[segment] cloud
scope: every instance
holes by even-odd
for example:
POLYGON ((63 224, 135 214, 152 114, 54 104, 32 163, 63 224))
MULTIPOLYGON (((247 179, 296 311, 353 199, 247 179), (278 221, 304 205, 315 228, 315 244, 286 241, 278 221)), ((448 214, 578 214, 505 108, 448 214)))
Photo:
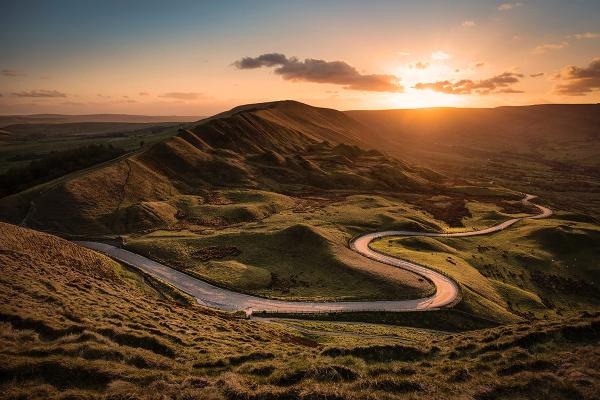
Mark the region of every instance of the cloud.
POLYGON ((507 2, 499 5, 498 5, 497 9, 501 11, 507 11, 517 7, 519 7, 523 5, 524 4, 520 2, 516 2, 510 3, 512 2, 507 2))
POLYGON ((431 54, 431 58, 435 60, 445 60, 450 58, 450 55, 442 51, 437 51, 431 54))
POLYGON ((452 82, 448 80, 428 83, 417 83, 413 88, 421 90, 431 90, 448 94, 463 95, 469 94, 486 95, 492 93, 523 93, 511 87, 518 82, 524 75, 512 72, 506 72, 488 79, 476 80, 465 79, 452 82))
POLYGON ((418 62, 413 65, 414 67, 415 68, 421 70, 427 69, 430 65, 430 63, 428 62, 418 62))
POLYGON ((33 90, 29 91, 24 91, 11 93, 15 96, 19 97, 42 98, 64 98, 68 96, 66 94, 55 90, 33 90))
POLYGON ((543 44, 538 46, 534 48, 533 53, 536 54, 541 54, 545 53, 550 50, 558 50, 564 48, 568 46, 567 42, 564 41, 560 43, 555 43, 543 44))
POLYGON ((474 64, 475 68, 481 68, 485 66, 487 64, 484 62, 478 62, 474 64))
POLYGON ((466 20, 462 22, 461 26, 465 28, 470 28, 475 26, 477 24, 474 21, 470 20, 466 20))
POLYGON ((538 72, 540 73, 536 73, 530 74, 530 77, 534 78, 539 77, 544 75, 544 72, 538 72))
POLYGON ((578 67, 573 65, 569 65, 564 68, 553 78, 562 82, 555 86, 555 92, 559 94, 570 95, 584 95, 591 92, 600 90, 600 58, 596 58, 586 67, 578 67))
POLYGON ((4 69, 0 72, 3 76, 12 77, 27 76, 25 75, 27 74, 22 71, 11 69, 4 69))
POLYGON ((67 106, 83 106, 87 104, 80 102, 73 102, 67 101, 69 102, 63 102, 60 104, 67 106))
POLYGON ((412 53, 405 51, 399 51, 396 53, 400 56, 408 56, 412 53))
POLYGON ((169 92, 161 95, 159 95, 159 97, 166 98, 170 98, 180 100, 194 100, 199 98, 203 96, 201 93, 193 92, 169 92))
POLYGON ((577 40, 591 39, 600 38, 600 34, 598 33, 586 32, 584 33, 571 35, 570 37, 571 37, 577 40))
POLYGON ((276 67, 274 72, 285 80, 304 82, 323 83, 341 85, 344 89, 380 92, 403 92, 404 88, 399 83, 399 78, 393 75, 375 74, 361 74, 357 69, 342 61, 327 61, 319 59, 306 59, 302 61, 294 57, 288 58, 284 55, 279 53, 268 53, 254 58, 246 57, 232 63, 237 69, 254 69, 264 67, 276 67))
POLYGON ((510 88, 505 88, 496 90, 494 93, 504 93, 513 94, 524 93, 524 91, 512 88, 508 87, 510 88))
POLYGON ((146 92, 142 91, 144 92, 139 92, 138 95, 141 96, 149 96, 149 94, 150 93, 146 92))

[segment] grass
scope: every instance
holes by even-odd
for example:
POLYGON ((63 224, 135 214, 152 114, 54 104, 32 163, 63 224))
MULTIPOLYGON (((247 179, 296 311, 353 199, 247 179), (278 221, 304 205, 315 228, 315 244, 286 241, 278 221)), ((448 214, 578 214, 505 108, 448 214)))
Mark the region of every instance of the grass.
POLYGON ((10 133, 2 138, 2 148, 0 152, 0 173, 14 167, 20 167, 26 165, 29 161, 41 158, 53 151, 63 151, 89 145, 111 145, 116 148, 121 148, 128 152, 139 149, 141 144, 150 145, 176 134, 176 129, 168 129, 179 126, 173 123, 77 123, 55 124, 22 124, 9 126, 1 129, 10 133))
POLYGON ((388 298, 392 297, 408 298, 426 293, 430 289, 426 282, 421 282, 411 274, 400 271, 386 271, 377 267, 369 271, 370 262, 365 266, 359 265, 358 259, 343 246, 343 242, 334 243, 333 231, 302 224, 295 224, 280 230, 262 231, 250 231, 242 229, 234 233, 221 233, 208 236, 197 235, 161 237, 155 233, 141 238, 127 240, 127 248, 166 263, 193 275, 227 287, 264 296, 293 299, 324 299, 388 298), (220 248, 231 245, 239 250, 239 255, 222 259, 205 261, 196 256, 200 250, 213 247, 220 248), (352 258, 350 266, 343 262, 352 258))
MULTIPOLYGON (((600 231, 596 225, 574 221, 564 222, 564 214, 559 212, 554 218, 540 220, 525 220, 506 230, 489 235, 459 238, 384 238, 372 243, 373 248, 400 258, 413 260, 439 270, 451 276, 472 293, 471 300, 479 299, 482 313, 503 311, 526 317, 542 317, 565 311, 599 305, 598 287, 598 249, 600 245, 600 231)), ((465 304, 469 305, 469 299, 465 297, 465 304)))
MULTIPOLYGON (((375 230, 394 229, 427 230, 454 230, 445 223, 435 220, 418 206, 413 204, 415 196, 397 197, 378 195, 348 195, 341 193, 335 197, 295 197, 257 190, 230 189, 214 191, 201 195, 176 196, 169 201, 160 203, 180 218, 168 229, 160 229, 141 234, 134 234, 126 236, 126 247, 200 278, 236 290, 274 298, 331 300, 368 299, 400 299, 420 297, 432 292, 430 284, 410 273, 366 260, 348 249, 347 242, 357 234, 375 230), (235 250, 232 254, 211 258, 206 257, 207 252, 218 254, 229 248, 235 250), (262 211, 258 213, 238 212, 249 209, 262 211)), ((499 207, 470 200, 469 204, 482 204, 479 208, 473 206, 470 219, 465 219, 465 226, 476 226, 493 221, 498 223, 507 216, 499 211, 492 219, 481 210, 499 207)), ((466 284, 477 287, 480 277, 477 270, 447 263, 466 284)), ((415 253, 420 253, 428 238, 404 238, 404 242, 416 246, 415 253)), ((489 284, 484 289, 483 295, 491 298, 495 292, 489 284)))
POLYGON ((593 399, 600 389, 597 365, 599 359, 600 315, 592 312, 566 315, 558 319, 531 321, 486 329, 448 333, 382 326, 319 322, 295 322, 300 326, 318 331, 308 336, 282 325, 238 318, 232 314, 214 311, 185 301, 174 290, 122 266, 99 254, 52 236, 5 224, 0 224, 0 387, 4 398, 157 398, 333 398, 355 399, 398 398, 447 398, 458 392, 475 399, 500 399, 516 392, 526 399, 541 393, 556 399, 593 399), (387 336, 377 338, 319 335, 318 330, 379 335, 396 334, 402 341, 391 344, 387 336))

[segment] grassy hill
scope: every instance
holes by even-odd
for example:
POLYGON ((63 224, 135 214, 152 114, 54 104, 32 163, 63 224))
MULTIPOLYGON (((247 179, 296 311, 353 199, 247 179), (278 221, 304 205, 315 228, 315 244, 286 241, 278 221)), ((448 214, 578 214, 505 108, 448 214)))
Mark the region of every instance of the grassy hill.
POLYGON ((419 165, 425 165, 457 179, 469 179, 483 184, 493 182, 513 189, 536 193, 558 208, 600 217, 600 127, 600 104, 565 105, 544 105, 482 109, 441 108, 407 110, 349 111, 345 113, 378 133, 388 153, 419 165))
POLYGON ((464 397, 482 400, 514 398, 594 399, 600 390, 599 361, 600 315, 588 312, 566 315, 558 319, 531 321, 475 331, 448 333, 437 331, 374 325, 321 322, 272 323, 260 320, 245 320, 228 313, 214 311, 197 305, 185 295, 162 283, 116 263, 109 258, 51 235, 0 223, 0 388, 3 398, 60 398, 119 399, 126 398, 295 399, 392 399, 449 398, 460 392, 464 397))
POLYGON ((280 192, 290 192, 340 189, 369 191, 378 190, 417 192, 433 190, 442 177, 430 171, 413 167, 375 151, 359 148, 361 126, 343 114, 334 110, 320 109, 294 102, 280 102, 249 106, 201 121, 197 125, 181 131, 177 136, 158 143, 139 153, 111 164, 33 191, 0 200, 0 211, 3 217, 13 222, 19 222, 27 215, 27 225, 65 233, 92 234, 119 233, 168 226, 178 216, 177 198, 183 196, 198 196, 217 187, 257 188, 280 192), (33 199, 36 208, 30 207, 33 199))
POLYGON ((0 200, 0 214, 6 221, 74 237, 123 237, 128 247, 192 274, 220 285, 269 297, 327 299, 379 298, 386 299, 419 297, 433 292, 430 283, 402 270, 393 271, 371 262, 364 263, 359 256, 347 249, 346 242, 364 226, 374 229, 384 224, 390 226, 408 220, 370 205, 349 202, 345 210, 324 209, 333 202, 345 202, 347 197, 357 193, 385 192, 393 195, 427 193, 443 186, 443 177, 429 170, 412 167, 398 160, 359 146, 361 126, 341 112, 312 107, 296 102, 285 101, 240 107, 181 129, 178 134, 132 154, 57 179, 0 200), (205 259, 206 248, 216 248, 217 257, 205 259), (236 254, 217 256, 226 248, 236 248, 236 254), (346 220, 339 220, 339 212, 352 213, 346 220), (370 220, 363 220, 366 209, 371 209, 370 220))

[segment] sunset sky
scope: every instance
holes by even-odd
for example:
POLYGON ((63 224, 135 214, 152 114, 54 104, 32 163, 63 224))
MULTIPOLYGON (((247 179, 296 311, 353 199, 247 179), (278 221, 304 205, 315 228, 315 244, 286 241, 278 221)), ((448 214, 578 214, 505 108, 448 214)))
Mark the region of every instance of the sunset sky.
POLYGON ((600 103, 600 1, 523 0, 519 2, 479 1, 258 1, 222 2, 176 1, 0 1, 0 114, 58 113, 118 113, 168 115, 209 115, 241 104, 292 98, 314 105, 343 109, 409 108, 438 106, 477 107, 547 103, 600 103))

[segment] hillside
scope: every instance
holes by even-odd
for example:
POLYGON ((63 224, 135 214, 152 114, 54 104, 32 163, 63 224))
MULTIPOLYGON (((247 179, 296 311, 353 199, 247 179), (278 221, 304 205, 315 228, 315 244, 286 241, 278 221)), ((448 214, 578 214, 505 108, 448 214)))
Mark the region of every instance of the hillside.
POLYGON ((596 313, 583 312, 548 321, 530 321, 475 331, 448 333, 432 330, 336 322, 274 322, 241 319, 231 314, 213 311, 194 304, 187 296, 160 282, 116 263, 108 258, 57 237, 0 222, 0 388, 3 398, 58 398, 121 399, 126 398, 295 399, 382 399, 450 398, 457 393, 477 400, 515 398, 594 399, 600 390, 599 361, 600 316, 596 313))
POLYGON ((292 299, 405 299, 426 296, 434 290, 431 283, 407 271, 387 268, 374 262, 367 262, 346 247, 347 241, 361 229, 406 223, 406 218, 383 210, 346 199, 348 195, 377 192, 413 196, 443 188, 441 175, 411 166, 373 150, 362 148, 358 137, 363 128, 341 112, 311 107, 300 103, 285 101, 240 107, 181 129, 177 135, 117 159, 64 176, 0 200, 0 216, 7 221, 73 238, 117 238, 126 247, 205 280, 236 290, 268 297, 292 299), (353 216, 338 222, 335 202, 347 207, 341 211, 353 216))
POLYGON ((567 105, 563 104, 540 105, 490 108, 439 108, 360 111, 348 111, 344 113, 391 141, 416 140, 433 143, 442 141, 451 146, 469 146, 481 149, 493 149, 498 152, 511 151, 525 153, 539 150, 541 146, 565 142, 588 141, 592 142, 600 137, 600 104, 567 105))
POLYGON ((555 207, 586 214, 600 218, 600 164, 598 156, 600 152, 600 104, 550 104, 543 105, 481 109, 441 108, 406 110, 350 111, 345 113, 385 138, 384 146, 387 153, 415 164, 429 167, 457 179, 469 179, 483 183, 491 182, 515 189, 538 194, 555 207))
POLYGON ((64 233, 91 234, 122 233, 169 226, 182 217, 179 204, 188 196, 200 197, 204 203, 211 190, 218 187, 257 188, 271 191, 289 192, 329 190, 420 192, 433 190, 442 177, 427 170, 412 167, 396 159, 385 156, 377 151, 364 149, 364 128, 341 112, 311 107, 300 103, 288 101, 247 106, 201 121, 173 137, 117 162, 0 201, 0 214, 6 221, 19 222, 26 218, 26 225, 64 233))

